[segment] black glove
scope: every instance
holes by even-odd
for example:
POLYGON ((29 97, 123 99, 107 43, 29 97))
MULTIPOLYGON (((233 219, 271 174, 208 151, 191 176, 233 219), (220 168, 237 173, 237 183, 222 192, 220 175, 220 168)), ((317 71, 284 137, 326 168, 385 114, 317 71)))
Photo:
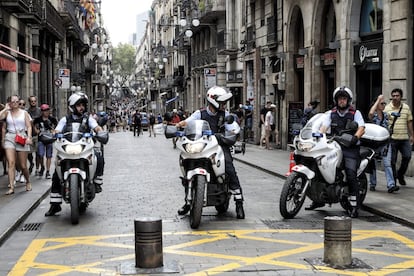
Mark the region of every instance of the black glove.
POLYGON ((352 138, 351 143, 352 146, 356 145, 358 141, 359 140, 357 136, 354 135, 352 138))
POLYGON ((216 133, 214 134, 218 141, 218 144, 221 145, 223 144, 223 135, 220 133, 216 133))

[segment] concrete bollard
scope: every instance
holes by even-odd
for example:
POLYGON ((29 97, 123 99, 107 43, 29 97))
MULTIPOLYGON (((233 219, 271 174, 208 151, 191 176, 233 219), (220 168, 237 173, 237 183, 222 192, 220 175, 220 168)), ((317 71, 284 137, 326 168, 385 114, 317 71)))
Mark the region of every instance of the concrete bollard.
POLYGON ((162 222, 160 218, 154 218, 148 217, 134 220, 135 236, 135 249, 136 267, 143 268, 155 268, 163 266, 163 258, 162 231, 162 222))
POLYGON ((341 217, 336 216, 332 217, 325 217, 324 222, 324 263, 334 266, 347 266, 352 264, 352 242, 351 238, 352 220, 350 217, 341 217))

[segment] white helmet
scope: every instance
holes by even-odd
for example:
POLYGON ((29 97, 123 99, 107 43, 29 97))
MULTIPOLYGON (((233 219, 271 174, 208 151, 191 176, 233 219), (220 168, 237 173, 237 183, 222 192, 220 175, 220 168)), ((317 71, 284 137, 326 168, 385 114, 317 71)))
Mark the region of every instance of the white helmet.
POLYGON ((232 93, 230 92, 226 92, 228 91, 223 88, 218 86, 212 86, 207 92, 207 96, 206 94, 207 101, 211 104, 216 108, 219 108, 221 102, 222 103, 223 103, 227 101, 232 97, 232 93))
POLYGON ((333 93, 333 101, 336 106, 338 101, 337 102, 338 97, 343 96, 341 97, 346 97, 348 98, 347 103, 348 107, 352 102, 353 97, 353 93, 350 88, 349 88, 345 86, 341 86, 336 88, 333 93))
MULTIPOLYGON (((86 94, 82 92, 76 92, 69 97, 68 101, 68 105, 69 109, 71 112, 76 114, 77 112, 76 107, 75 109, 76 104, 83 103, 85 104, 85 113, 87 110, 88 102, 88 98, 86 94)), ((82 114, 78 114, 76 115, 80 115, 82 114)))

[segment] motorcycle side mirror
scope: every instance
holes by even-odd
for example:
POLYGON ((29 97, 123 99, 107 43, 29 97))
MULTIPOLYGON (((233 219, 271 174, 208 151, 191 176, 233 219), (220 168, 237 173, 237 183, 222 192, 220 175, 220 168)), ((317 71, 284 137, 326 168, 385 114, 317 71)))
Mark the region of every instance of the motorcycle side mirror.
POLYGON ((102 132, 98 132, 95 136, 95 137, 99 142, 103 144, 107 144, 109 139, 109 135, 107 131, 100 131, 102 132))
POLYGON ((235 119, 233 115, 229 115, 225 118, 225 122, 228 124, 232 124, 233 123, 235 119))
POLYGON ((391 115, 392 116, 396 117, 400 117, 401 116, 399 112, 392 112, 391 115))
POLYGON ((168 125, 165 127, 165 131, 164 133, 166 138, 168 139, 176 137, 177 135, 176 136, 177 131, 177 127, 174 125, 168 125))

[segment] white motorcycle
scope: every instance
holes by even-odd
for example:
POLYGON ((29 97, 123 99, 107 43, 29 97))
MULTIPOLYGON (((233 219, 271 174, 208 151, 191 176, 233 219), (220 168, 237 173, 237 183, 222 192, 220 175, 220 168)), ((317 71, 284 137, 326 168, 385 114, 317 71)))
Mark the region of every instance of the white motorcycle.
POLYGON ((219 133, 215 135, 210 128, 209 123, 203 120, 195 120, 189 122, 183 131, 177 131, 176 126, 167 126, 165 133, 166 138, 178 137, 177 143, 177 147, 181 152, 179 159, 180 168, 183 176, 183 185, 188 186, 187 200, 190 205, 190 226, 194 229, 199 227, 201 221, 202 211, 203 207, 214 206, 219 213, 223 213, 228 210, 231 194, 225 172, 225 157, 218 140, 226 140, 227 144, 234 144, 237 135, 231 135, 221 136, 219 133))
MULTIPOLYGON (((338 203, 347 211, 351 211, 351 206, 348 199, 349 191, 343 164, 343 155, 340 145, 349 146, 353 136, 345 131, 342 135, 331 137, 330 138, 319 132, 325 114, 319 113, 312 117, 300 132, 293 140, 295 165, 284 183, 281 193, 279 205, 279 209, 282 216, 287 219, 294 218, 300 210, 307 196, 314 202, 327 204, 338 203)), ((389 133, 387 129, 372 123, 365 123, 365 134, 360 138, 361 143, 360 152, 361 161, 357 172, 359 192, 359 206, 364 201, 367 191, 367 179, 365 173, 368 165, 373 159, 377 152, 377 150, 387 143, 389 139, 389 133)))
POLYGON ((84 212, 89 204, 95 197, 95 185, 93 182, 97 166, 97 158, 95 152, 96 149, 94 139, 98 140, 102 144, 108 143, 108 133, 104 131, 94 135, 91 133, 84 133, 79 131, 79 123, 72 123, 72 132, 60 133, 55 135, 51 134, 40 134, 39 140, 46 144, 54 142, 54 146, 56 150, 56 161, 55 165, 57 174, 62 184, 62 199, 71 206, 71 220, 72 224, 78 224, 79 220, 79 215, 84 212))

